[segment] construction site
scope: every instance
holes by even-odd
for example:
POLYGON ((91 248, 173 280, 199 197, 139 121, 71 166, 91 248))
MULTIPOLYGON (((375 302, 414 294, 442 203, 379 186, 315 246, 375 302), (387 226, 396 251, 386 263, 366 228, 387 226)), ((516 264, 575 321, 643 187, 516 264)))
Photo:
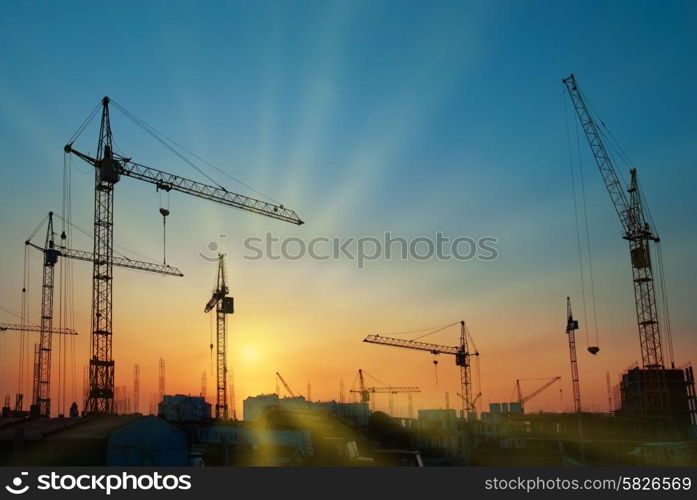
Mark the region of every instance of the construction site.
MULTIPOLYGON (((71 189, 65 184, 62 214, 50 212, 25 241, 25 270, 18 321, 0 323, 2 338, 19 336, 18 352, 5 352, 3 360, 18 359, 17 381, 3 380, 5 389, 14 385, 17 391, 4 393, 0 426, 0 465, 252 465, 257 466, 590 465, 697 465, 697 401, 691 360, 675 360, 658 238, 639 187, 637 169, 631 167, 629 185, 622 184, 606 142, 610 137, 587 103, 573 74, 563 79, 563 87, 596 166, 609 197, 629 249, 625 294, 633 293, 641 359, 615 378, 606 372, 607 410, 585 407, 581 388, 588 387, 579 374, 579 359, 601 356, 599 344, 577 349, 577 333, 582 326, 574 314, 571 297, 559 297, 559 336, 566 335, 568 349, 559 349, 559 341, 549 343, 556 356, 564 357, 568 372, 544 378, 517 378, 512 399, 488 393, 480 372, 480 353, 466 320, 409 332, 359 334, 354 338, 393 358, 415 350, 432 357, 437 387, 441 359, 440 378, 457 379, 456 392, 444 392, 443 404, 433 407, 416 406, 413 398, 428 389, 385 382, 364 371, 358 358, 351 387, 341 379, 336 397, 326 400, 313 399, 311 383, 301 394, 276 370, 276 391, 235 400, 235 388, 245 387, 245 380, 233 380, 230 352, 235 349, 235 304, 226 254, 218 253, 211 297, 199 297, 202 315, 211 321, 211 369, 200 372, 200 393, 191 395, 166 382, 168 374, 181 368, 157 359, 157 392, 141 390, 141 365, 117 366, 112 347, 118 340, 113 325, 115 267, 182 280, 184 273, 167 262, 167 223, 170 192, 187 195, 297 226, 305 223, 295 212, 281 204, 237 194, 216 183, 206 184, 134 162, 135 152, 118 153, 110 119, 112 107, 174 154, 211 180, 193 161, 202 159, 105 96, 63 148, 66 165, 74 159, 94 169, 94 230, 89 234, 71 221, 71 189), (124 179, 151 184, 159 195, 163 234, 163 263, 127 258, 116 250, 114 201, 124 179), (73 287, 85 287, 88 283, 74 283, 64 264, 69 261, 82 261, 92 265, 90 331, 77 333, 65 307, 73 287), (68 401, 65 350, 74 349, 76 341, 89 342, 89 359, 85 359, 81 397, 68 401), (564 387, 571 386, 572 405, 555 410, 526 411, 538 396, 564 387), (27 256, 34 253, 41 257, 40 304, 28 301, 29 277, 27 256), (96 150, 92 155, 78 148, 79 140, 96 119, 99 124, 96 150), (93 240, 92 249, 72 247, 72 231, 81 231, 93 240), (450 345, 428 343, 424 337, 443 331, 452 337, 450 345)), ((584 291, 583 318, 589 318, 584 291)), ((485 364, 496 361, 484 351, 485 364)), ((87 304, 69 304, 69 308, 85 308, 87 304)), ((379 366, 368 369, 386 376, 379 366)), ((184 375, 198 382, 198 374, 184 375)))

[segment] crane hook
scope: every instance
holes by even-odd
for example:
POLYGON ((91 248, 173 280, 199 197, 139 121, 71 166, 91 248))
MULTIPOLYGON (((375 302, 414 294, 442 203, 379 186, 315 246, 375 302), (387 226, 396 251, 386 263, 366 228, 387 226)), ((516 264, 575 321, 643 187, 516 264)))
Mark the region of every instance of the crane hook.
POLYGON ((166 265, 166 218, 170 215, 170 211, 166 208, 160 207, 159 210, 160 213, 163 217, 163 264, 166 265))

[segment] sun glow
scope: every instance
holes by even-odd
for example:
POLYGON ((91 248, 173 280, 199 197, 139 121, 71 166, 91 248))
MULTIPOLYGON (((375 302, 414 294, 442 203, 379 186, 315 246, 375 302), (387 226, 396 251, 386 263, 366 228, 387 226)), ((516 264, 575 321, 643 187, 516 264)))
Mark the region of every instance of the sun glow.
POLYGON ((253 346, 248 345, 244 347, 241 351, 241 356, 243 361, 250 363, 259 361, 259 354, 257 349, 253 346))

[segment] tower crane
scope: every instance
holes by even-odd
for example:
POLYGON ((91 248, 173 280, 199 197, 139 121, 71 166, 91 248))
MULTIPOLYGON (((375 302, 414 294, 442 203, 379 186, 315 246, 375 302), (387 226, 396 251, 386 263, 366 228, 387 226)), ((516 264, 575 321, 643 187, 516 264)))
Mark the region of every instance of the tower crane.
POLYGON ((281 375, 278 371, 276 374, 278 378, 283 385, 287 392, 290 397, 293 398, 299 397, 299 396, 291 387, 281 375))
MULTIPOLYGON (((7 323, 0 323, 0 332, 14 331, 23 332, 42 332, 42 325, 27 325, 7 323)), ((74 329, 68 328, 55 328, 50 331, 49 335, 79 335, 74 329)), ((36 398, 38 393, 37 388, 38 375, 37 372, 39 359, 34 359, 34 365, 33 404, 36 404, 36 398)), ((22 411, 23 407, 23 395, 22 388, 19 386, 15 401, 15 411, 22 411)), ((35 358, 37 354, 35 350, 35 358)))
POLYGON ((524 409, 524 404, 539 394, 552 385, 556 382, 561 380, 561 376, 557 376, 547 380, 544 384, 529 394, 525 396, 523 396, 520 383, 522 381, 519 379, 516 380, 516 386, 519 404, 521 405, 521 409, 525 410, 524 409))
MULTIPOLYGON (((24 244, 36 249, 43 253, 44 257, 43 261, 40 336, 38 347, 37 369, 35 375, 32 403, 38 407, 39 415, 50 416, 51 356, 53 324, 53 298, 55 266, 60 257, 96 263, 96 258, 94 254, 88 252, 72 249, 56 244, 53 222, 53 212, 49 212, 47 219, 47 229, 44 247, 37 245, 28 240, 24 244)), ((166 275, 182 277, 182 273, 175 267, 133 260, 117 256, 112 258, 112 265, 137 270, 166 275)))
POLYGON ((567 318, 566 333, 568 337, 570 357, 572 382, 574 405, 574 411, 577 413, 581 413, 580 391, 576 352, 575 333, 579 326, 578 321, 573 318, 571 307, 570 298, 567 296, 567 318))
POLYGON ((420 342, 418 341, 387 337, 376 334, 367 336, 363 341, 369 343, 416 350, 425 351, 435 355, 444 354, 455 356, 455 363, 460 369, 460 379, 462 399, 462 418, 466 420, 466 414, 473 407, 470 357, 480 355, 475 346, 474 352, 469 351, 467 339, 468 333, 464 321, 460 321, 460 345, 455 347, 420 342))
POLYGON ((205 306, 204 313, 207 313, 214 308, 216 309, 216 395, 215 418, 219 420, 228 420, 227 380, 227 357, 226 352, 227 326, 226 315, 234 313, 234 302, 233 297, 227 296, 229 291, 225 278, 224 255, 219 253, 218 258, 218 268, 216 282, 216 286, 211 298, 205 306))
POLYGON ((394 404, 392 396, 399 393, 408 393, 408 394, 421 392, 420 391, 419 387, 411 386, 391 386, 391 385, 380 387, 369 387, 365 385, 364 373, 362 369, 359 369, 359 389, 351 389, 350 392, 360 394, 361 402, 370 402, 371 398, 371 394, 389 394, 390 398, 389 402, 390 406, 390 415, 393 415, 394 411, 394 404))
MULTIPOLYGON (((664 360, 651 257, 650 244, 660 242, 659 237, 646 219, 637 180, 637 172, 635 168, 630 169, 631 181, 626 195, 603 141, 598 127, 589 110, 573 74, 562 80, 567 90, 595 160, 623 229, 623 237, 629 244, 634 293, 642 363, 642 367, 646 372, 643 394, 643 405, 645 413, 655 413, 667 409, 669 404, 664 371, 664 360)), ((672 347, 668 336, 668 347, 672 359, 672 347)))
MULTIPOLYGON (((112 296, 114 255, 113 248, 114 206, 114 189, 122 176, 150 183, 160 190, 168 192, 173 190, 279 220, 299 225, 303 223, 295 212, 280 205, 266 202, 232 192, 219 185, 213 186, 191 180, 137 163, 115 152, 110 119, 110 97, 104 97, 101 102, 101 124, 95 157, 82 153, 73 147, 73 143, 96 113, 96 109, 64 148, 65 154, 73 154, 95 168, 94 211, 94 245, 92 307, 91 350, 89 365, 90 386, 87 405, 87 413, 109 414, 113 413, 114 393, 114 362, 112 352, 112 296)), ((137 124, 145 129, 143 122, 117 104, 113 104, 137 124)), ((145 128, 152 134, 152 127, 145 128)))

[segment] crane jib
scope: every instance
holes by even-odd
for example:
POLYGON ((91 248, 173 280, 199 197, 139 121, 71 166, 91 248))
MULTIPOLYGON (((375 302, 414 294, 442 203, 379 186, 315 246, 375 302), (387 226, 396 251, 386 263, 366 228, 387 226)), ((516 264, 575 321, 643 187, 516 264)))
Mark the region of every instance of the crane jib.
POLYGON ((277 205, 235 193, 222 188, 205 184, 138 164, 129 162, 121 170, 120 174, 155 184, 159 188, 167 191, 174 190, 193 195, 223 204, 299 225, 304 224, 294 211, 286 208, 281 205, 277 205))

